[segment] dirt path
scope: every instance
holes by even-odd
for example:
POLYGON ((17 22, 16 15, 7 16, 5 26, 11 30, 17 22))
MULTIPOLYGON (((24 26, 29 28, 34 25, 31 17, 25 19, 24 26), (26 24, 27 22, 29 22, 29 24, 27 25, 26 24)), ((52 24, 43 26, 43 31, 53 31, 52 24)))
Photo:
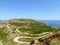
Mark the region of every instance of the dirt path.
POLYGON ((27 37, 22 36, 14 38, 14 42, 21 43, 25 43, 29 44, 31 42, 23 42, 18 40, 21 38, 30 38, 32 37, 27 37))
MULTIPOLYGON (((15 38, 14 37, 14 42, 20 43, 24 43, 29 44, 31 42, 23 42, 18 40, 21 38, 32 38, 34 37, 30 37, 20 36, 15 38)), ((49 34, 38 37, 35 37, 36 39, 44 37, 48 37, 52 35, 54 33, 51 33, 49 34)), ((42 34, 41 33, 41 35, 42 35, 42 34)))
MULTIPOLYGON (((29 44, 29 42, 23 42, 18 40, 18 39, 23 38, 31 38, 31 37, 19 36, 20 37, 15 37, 14 40, 14 42, 21 43, 25 43, 29 44)), ((20 34, 25 34, 21 32, 19 30, 17 30, 23 27, 27 27, 29 24, 30 26, 29 22, 28 24, 17 28, 16 31, 20 34)), ((28 33, 27 32, 27 34, 28 34, 28 33)))
POLYGON ((24 34, 18 30, 23 27, 26 27, 31 24, 29 22, 27 25, 21 26, 16 29, 16 31, 20 34, 24 34))
MULTIPOLYGON (((20 43, 24 43, 29 44, 31 42, 23 42, 18 40, 21 38, 33 38, 31 37, 19 36, 20 37, 15 37, 14 40, 14 42, 20 43)), ((39 38, 51 36, 53 33, 51 32, 45 32, 39 35, 42 35, 38 37, 34 37, 37 39, 39 38)), ((19 30, 17 30, 23 27, 27 27, 29 24, 30 26, 29 22, 28 24, 17 28, 16 31, 20 34, 25 34, 21 32, 19 30)))

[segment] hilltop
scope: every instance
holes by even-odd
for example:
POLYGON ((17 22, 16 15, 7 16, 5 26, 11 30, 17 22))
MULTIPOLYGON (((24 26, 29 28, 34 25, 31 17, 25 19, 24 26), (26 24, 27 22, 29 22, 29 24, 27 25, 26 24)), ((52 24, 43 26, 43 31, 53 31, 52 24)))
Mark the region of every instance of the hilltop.
MULTIPOLYGON (((26 19, 12 19, 10 20, 9 21, 0 23, 0 43, 3 45, 28 45, 29 44, 31 40, 35 40, 41 38, 43 36, 45 39, 44 35, 46 35, 46 37, 48 33, 50 36, 51 33, 58 32, 60 30, 56 28, 54 28, 48 25, 43 22, 37 21, 38 20, 26 19)), ((49 36, 48 35, 48 37, 49 37, 49 36)))
POLYGON ((53 32, 59 29, 54 29, 54 28, 42 22, 36 20, 28 19, 12 19, 14 20, 10 20, 9 23, 12 25, 20 27, 21 26, 25 26, 25 27, 20 28, 19 30, 22 31, 23 33, 23 31, 27 32, 30 31, 32 33, 36 34, 37 33, 38 34, 42 32, 53 32), (28 25, 26 26, 24 25, 28 25), (27 29, 26 30, 26 28, 27 28, 27 29), (21 29, 22 30, 20 30, 20 29, 21 29))

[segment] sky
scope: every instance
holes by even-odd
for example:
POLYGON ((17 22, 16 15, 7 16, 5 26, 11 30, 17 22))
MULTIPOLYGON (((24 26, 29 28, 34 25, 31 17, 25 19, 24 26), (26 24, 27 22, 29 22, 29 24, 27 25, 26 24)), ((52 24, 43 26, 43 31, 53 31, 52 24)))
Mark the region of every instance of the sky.
POLYGON ((60 20, 60 0, 0 0, 0 20, 7 20, 17 18, 26 18, 29 19, 27 18, 31 19, 42 20, 60 20))

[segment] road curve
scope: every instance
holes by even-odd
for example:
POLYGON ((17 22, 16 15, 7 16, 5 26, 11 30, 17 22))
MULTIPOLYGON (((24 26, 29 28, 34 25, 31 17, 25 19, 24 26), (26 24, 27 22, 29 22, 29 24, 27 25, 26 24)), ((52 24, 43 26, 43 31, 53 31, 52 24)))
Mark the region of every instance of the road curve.
POLYGON ((32 37, 27 37, 22 36, 14 38, 14 42, 21 43, 25 43, 29 44, 31 42, 27 42, 19 41, 20 38, 30 38, 32 37))
MULTIPOLYGON (((30 42, 27 42, 19 41, 20 38, 33 38, 31 37, 19 36, 20 37, 15 37, 13 41, 19 43, 23 43, 30 44, 30 42)), ((37 37, 35 38, 40 38, 52 35, 54 33, 48 33, 50 34, 44 33, 40 34, 44 36, 37 37), (43 35, 46 34, 48 35, 43 35)), ((20 34, 24 34, 22 33, 17 29, 24 27, 25 27, 29 25, 29 22, 27 25, 21 26, 16 29, 16 31, 20 34)))
MULTIPOLYGON (((20 38, 34 38, 32 37, 30 37, 20 36, 15 38, 14 37, 14 42, 20 43, 24 43, 29 44, 31 42, 27 42, 19 41, 20 38)), ((49 34, 38 37, 35 37, 37 39, 45 37, 48 37, 52 35, 54 33, 49 33, 49 34)))

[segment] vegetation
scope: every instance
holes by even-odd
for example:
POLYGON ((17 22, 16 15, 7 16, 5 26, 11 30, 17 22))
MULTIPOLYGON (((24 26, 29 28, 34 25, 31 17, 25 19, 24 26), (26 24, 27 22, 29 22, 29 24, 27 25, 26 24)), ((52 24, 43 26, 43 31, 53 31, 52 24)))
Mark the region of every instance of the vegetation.
POLYGON ((51 28, 53 27, 46 25, 48 24, 43 23, 36 21, 38 22, 33 21, 35 22, 30 22, 30 24, 31 25, 27 26, 32 28, 27 28, 27 29, 23 27, 19 29, 21 32, 29 32, 31 35, 31 33, 34 34, 39 34, 43 32, 54 32, 59 31, 59 29, 51 28))
MULTIPOLYGON (((25 37, 35 37, 36 38, 36 37, 40 37, 40 35, 39 34, 43 33, 43 32, 53 32, 55 34, 56 32, 60 31, 60 28, 54 28, 42 22, 39 21, 33 20, 32 19, 13 19, 8 21, 8 22, 2 23, 0 24, 2 27, 0 28, 0 40, 2 40, 4 44, 4 45, 25 45, 25 44, 20 44, 20 43, 17 43, 12 40, 16 37, 18 37, 18 36, 25 36, 25 37), (20 32, 23 34, 20 34, 20 32), (10 24, 8 25, 8 24, 10 24), (19 32, 19 31, 21 31, 19 32), (17 31, 18 30, 18 31, 17 31)), ((30 42, 31 40, 34 40, 34 38, 20 38, 19 40, 21 41, 30 42)), ((40 38, 40 39, 38 39, 39 42, 44 42, 44 40, 46 41, 46 38, 40 38)), ((54 39, 49 42, 48 42, 50 45, 53 45, 53 42, 52 41, 55 41, 55 39, 54 39)), ((56 40, 56 43, 58 43, 57 45, 60 44, 59 41, 56 40)), ((54 36, 55 37, 56 35, 54 36)), ((43 36, 43 35, 42 36, 43 36)), ((49 38, 48 38, 49 39, 49 38)), ((27 44, 26 45, 27 45, 27 44)))
POLYGON ((0 28, 0 40, 5 41, 7 40, 7 34, 4 30, 4 28, 0 28))

